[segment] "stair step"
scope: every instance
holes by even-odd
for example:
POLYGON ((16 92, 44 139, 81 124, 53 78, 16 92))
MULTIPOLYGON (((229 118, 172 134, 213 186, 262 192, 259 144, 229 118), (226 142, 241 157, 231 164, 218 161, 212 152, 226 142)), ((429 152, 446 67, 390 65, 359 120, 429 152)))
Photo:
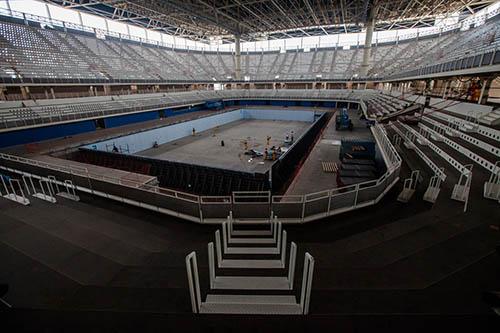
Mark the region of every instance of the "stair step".
POLYGON ((240 304, 242 303, 255 305, 258 304, 262 305, 265 304, 272 304, 291 305, 296 304, 296 300, 295 296, 283 295, 235 295, 213 294, 208 294, 206 300, 207 303, 222 304, 240 304))
POLYGON ((213 289, 247 290, 290 290, 290 284, 287 277, 261 276, 217 276, 215 279, 213 289))
POLYGON ((279 260, 271 260, 261 259, 263 260, 255 259, 247 259, 249 260, 241 259, 223 259, 221 266, 223 268, 238 268, 261 269, 279 269, 284 267, 283 263, 279 260))
POLYGON ((276 315, 298 315, 302 314, 302 310, 299 304, 250 304, 232 303, 228 304, 210 303, 202 303, 200 309, 200 313, 210 313, 229 314, 233 314, 276 315))
POLYGON ((277 242, 272 238, 230 238, 228 242, 230 245, 231 243, 238 244, 273 244, 277 242))
POLYGON ((277 248, 261 247, 229 247, 223 251, 225 252, 223 253, 230 254, 256 254, 260 255, 269 254, 280 254, 281 249, 277 248))
POLYGON ((232 233, 233 236, 263 236, 272 235, 272 232, 269 230, 233 230, 232 233))

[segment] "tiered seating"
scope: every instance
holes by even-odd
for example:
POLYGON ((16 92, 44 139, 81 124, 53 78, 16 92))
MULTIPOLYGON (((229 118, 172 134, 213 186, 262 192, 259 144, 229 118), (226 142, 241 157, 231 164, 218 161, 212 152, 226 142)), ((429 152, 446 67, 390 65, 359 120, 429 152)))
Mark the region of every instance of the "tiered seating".
POLYGON ((383 94, 368 94, 364 100, 368 108, 367 112, 369 117, 377 119, 397 112, 402 110, 408 106, 408 102, 383 94))
POLYGON ((500 155, 500 149, 498 144, 500 137, 500 131, 477 123, 483 113, 488 113, 487 107, 473 104, 437 99, 432 99, 430 108, 425 109, 423 116, 418 118, 419 124, 410 126, 397 122, 391 124, 391 128, 404 140, 407 148, 415 151, 430 168, 443 182, 446 178, 446 174, 453 174, 452 181, 456 182, 453 188, 451 197, 456 200, 466 202, 470 191, 472 174, 474 172, 474 182, 484 184, 484 197, 491 199, 498 200, 499 194, 498 188, 500 169, 499 165, 500 155))
POLYGON ((2 22, 0 25, 0 45, 3 50, 2 67, 6 67, 12 69, 22 77, 41 78, 82 79, 102 79, 103 77, 99 72, 93 69, 86 63, 79 60, 79 55, 68 48, 60 41, 54 33, 42 33, 43 30, 24 25, 20 25, 2 22))
POLYGON ((309 100, 358 100, 362 96, 376 94, 372 91, 328 90, 235 90, 213 91, 200 91, 119 96, 109 97, 68 99, 62 104, 60 100, 54 101, 46 100, 39 102, 29 101, 29 106, 22 106, 21 102, 17 102, 18 107, 12 107, 12 103, 7 104, 3 109, 0 104, 0 128, 12 128, 70 120, 74 120, 136 111, 166 108, 170 106, 202 103, 211 99, 279 99, 286 100, 290 99, 309 100))
MULTIPOLYGON (((103 40, 85 33, 80 34, 71 32, 41 28, 1 21, 0 26, 0 75, 5 79, 22 79, 26 81, 34 79, 42 79, 91 82, 126 81, 150 82, 181 81, 206 81, 234 79, 235 65, 233 54, 229 52, 205 52, 189 50, 177 50, 156 45, 126 41, 110 37, 103 40)), ((399 74, 417 66, 423 66, 456 59, 467 58, 466 62, 461 62, 452 69, 490 64, 486 61, 470 55, 492 49, 489 58, 490 62, 494 56, 493 51, 500 42, 497 25, 494 20, 482 26, 468 31, 449 32, 445 34, 387 44, 374 44, 371 53, 369 75, 380 77, 399 74)), ((242 53, 242 76, 248 76, 252 80, 304 80, 314 80, 320 74, 322 79, 339 80, 349 79, 359 72, 363 54, 363 49, 355 47, 347 50, 340 48, 319 48, 306 51, 301 49, 287 50, 284 54, 278 51, 242 53)))
POLYGON ((421 48, 406 61, 402 63, 394 62, 394 66, 390 66, 384 70, 382 68, 378 73, 379 75, 393 77, 399 77, 448 71, 488 65, 492 63, 497 64, 500 60, 496 56, 495 51, 500 44, 500 36, 498 23, 497 19, 494 19, 477 28, 448 34, 441 37, 440 43, 435 43, 429 42, 427 47, 421 48), (486 57, 481 57, 484 52, 486 57))

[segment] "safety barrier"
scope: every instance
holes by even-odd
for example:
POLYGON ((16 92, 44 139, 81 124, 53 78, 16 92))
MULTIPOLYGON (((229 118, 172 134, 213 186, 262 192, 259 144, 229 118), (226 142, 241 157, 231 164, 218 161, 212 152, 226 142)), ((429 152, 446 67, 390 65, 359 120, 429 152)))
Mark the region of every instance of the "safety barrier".
POLYGON ((287 186, 297 169, 303 159, 307 157, 316 140, 329 120, 329 116, 326 112, 319 116, 311 127, 272 165, 271 174, 271 184, 273 192, 276 193, 286 189, 287 186))
POLYGON ((26 189, 28 194, 30 194, 35 197, 48 202, 54 203, 58 202, 54 196, 54 190, 51 184, 51 180, 39 179, 38 181, 39 187, 41 192, 38 191, 33 181, 33 177, 27 175, 23 175, 22 178, 26 189))
POLYGON ((454 185, 452 192, 451 198, 464 203, 464 212, 467 210, 472 176, 472 164, 468 165, 463 165, 428 139, 429 135, 433 140, 440 141, 451 142, 452 147, 458 146, 450 140, 438 133, 421 124, 420 122, 419 127, 422 132, 419 132, 407 125, 399 122, 402 127, 416 136, 418 142, 422 145, 426 145, 445 160, 460 173, 460 177, 458 183, 454 185))
POLYGON ((235 191, 264 191, 269 189, 268 172, 263 173, 238 171, 173 161, 164 160, 127 154, 120 154, 109 152, 81 148, 74 155, 75 159, 80 162, 98 165, 110 168, 156 176, 161 186, 168 188, 174 188, 184 191, 197 193, 209 196, 227 195, 235 191))
POLYGON ((398 134, 397 138, 400 138, 395 141, 398 141, 402 139, 404 140, 404 144, 406 148, 414 151, 427 165, 439 178, 441 181, 445 181, 446 175, 443 169, 439 167, 416 146, 413 141, 414 141, 416 137, 415 133, 407 130, 404 134, 393 122, 389 122, 389 124, 394 131, 398 134))
POLYGON ((0 153, 0 169, 24 175, 30 175, 36 178, 54 176, 58 179, 69 180, 76 191, 84 192, 155 211, 199 223, 224 223, 231 210, 236 220, 249 219, 267 221, 272 210, 283 223, 302 223, 311 221, 376 204, 399 179, 401 160, 385 131, 379 124, 371 127, 372 134, 378 144, 379 150, 387 168, 386 172, 378 179, 348 186, 300 196, 271 196, 269 192, 234 192, 232 196, 200 196, 150 185, 128 179, 106 176, 84 168, 52 164, 36 160, 0 153))
MULTIPOLYGON (((440 192, 440 189, 442 180, 437 174, 433 176, 429 179, 429 184, 423 196, 423 200, 431 203, 435 203, 440 192)), ((441 168, 441 173, 444 174, 444 168, 441 168)))
POLYGON ((409 202, 409 201, 413 195, 415 193, 417 184, 419 181, 420 175, 420 171, 418 170, 413 170, 410 177, 406 179, 405 178, 403 189, 399 195, 398 196, 397 201, 405 203, 409 202))
POLYGON ((0 188, 0 195, 2 197, 24 205, 29 205, 30 203, 29 199, 25 195, 22 185, 18 179, 8 179, 8 183, 5 178, 5 177, 0 175, 0 178, 2 182, 2 188, 0 188))
POLYGON ((495 167, 494 169, 491 173, 489 180, 484 184, 484 189, 483 193, 484 197, 489 199, 496 200, 500 202, 500 161, 495 162, 495 167))
POLYGON ((452 148, 478 164, 482 167, 489 171, 495 171, 495 165, 484 158, 475 153, 443 135, 445 131, 444 127, 437 126, 433 129, 419 122, 419 127, 424 131, 428 132, 432 138, 436 141, 445 143, 452 148))

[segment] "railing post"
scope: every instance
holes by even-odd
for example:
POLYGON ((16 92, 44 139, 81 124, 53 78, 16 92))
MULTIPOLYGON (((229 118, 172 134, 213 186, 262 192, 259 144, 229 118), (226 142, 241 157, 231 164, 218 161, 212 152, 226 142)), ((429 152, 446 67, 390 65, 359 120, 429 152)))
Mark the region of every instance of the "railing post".
POLYGON ((328 193, 328 203, 326 215, 327 217, 329 214, 331 205, 332 195, 332 190, 329 190, 328 193))
POLYGON ((200 223, 203 223, 203 214, 201 202, 201 198, 202 197, 198 196, 198 200, 199 214, 200 223))
POLYGON ((357 204, 358 200, 359 187, 359 184, 356 184, 355 189, 356 189, 355 192, 355 196, 354 205, 353 204, 354 208, 357 204))
POLYGON ((215 285, 215 278, 216 280, 215 271, 215 265, 214 250, 214 246, 213 242, 210 242, 208 245, 209 267, 209 272, 210 288, 213 289, 214 289, 215 285))
POLYGON ((304 194, 303 198, 302 207, 301 218, 301 222, 304 222, 305 212, 306 201, 306 197, 304 194))

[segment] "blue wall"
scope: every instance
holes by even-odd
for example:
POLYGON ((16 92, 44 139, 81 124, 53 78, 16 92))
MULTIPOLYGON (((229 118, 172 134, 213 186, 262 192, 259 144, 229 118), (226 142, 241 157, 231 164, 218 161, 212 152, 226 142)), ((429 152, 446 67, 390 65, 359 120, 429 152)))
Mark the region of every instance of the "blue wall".
MULTIPOLYGON (((94 120, 88 120, 75 123, 22 130, 17 130, 7 133, 0 133, 0 147, 5 147, 19 144, 23 144, 72 135, 95 130, 94 120)), ((309 106, 315 103, 323 104, 326 107, 347 107, 348 103, 324 102, 294 101, 249 100, 234 100, 230 101, 223 101, 226 106, 239 105, 276 105, 285 106, 300 105, 309 106)), ((104 118, 104 124, 106 128, 110 128, 151 120, 158 119, 161 111, 152 111, 147 112, 104 118)), ((169 108, 163 110, 163 115, 166 117, 197 111, 204 109, 204 102, 191 107, 169 108)))
POLYGON ((270 103, 270 101, 264 100, 240 100, 238 104, 237 102, 236 104, 243 105, 269 105, 270 103))
POLYGON ((168 108, 164 110, 164 113, 165 117, 168 117, 187 113, 192 112, 199 111, 203 109, 205 109, 204 104, 199 104, 201 105, 196 105, 191 107, 173 108, 168 108))
POLYGON ((240 120, 242 117, 240 110, 236 110, 211 116, 174 124, 158 128, 147 130, 133 134, 118 137, 84 146, 85 148, 106 151, 106 147, 114 144, 118 147, 128 147, 130 155, 131 154, 151 148, 155 141, 162 144, 188 136, 192 134, 192 129, 195 128, 197 132, 203 131, 235 121, 240 120))
POLYGON ((315 118, 315 113, 311 111, 290 110, 290 111, 267 109, 245 109, 241 109, 242 118, 247 119, 275 120, 290 121, 313 122, 315 118))
POLYGON ((158 111, 152 111, 150 112, 138 113, 121 116, 110 117, 104 119, 105 128, 111 128, 125 125, 133 123, 142 122, 150 120, 158 119, 159 115, 158 111))
POLYGON ((87 145, 83 148, 105 151, 114 145, 118 147, 128 147, 128 153, 133 154, 151 148, 155 141, 159 144, 163 144, 169 142, 188 136, 192 135, 192 129, 195 128, 197 132, 205 131, 215 127, 220 126, 243 119, 289 120, 294 121, 313 122, 315 118, 315 113, 311 111, 302 111, 296 110, 290 111, 258 109, 240 109, 234 111, 226 112, 189 121, 183 122, 143 131, 129 135, 121 136, 87 145))
POLYGON ((0 147, 4 147, 46 140, 55 138, 68 136, 86 132, 94 131, 96 128, 93 120, 74 123, 28 129, 5 133, 0 133, 0 147))

